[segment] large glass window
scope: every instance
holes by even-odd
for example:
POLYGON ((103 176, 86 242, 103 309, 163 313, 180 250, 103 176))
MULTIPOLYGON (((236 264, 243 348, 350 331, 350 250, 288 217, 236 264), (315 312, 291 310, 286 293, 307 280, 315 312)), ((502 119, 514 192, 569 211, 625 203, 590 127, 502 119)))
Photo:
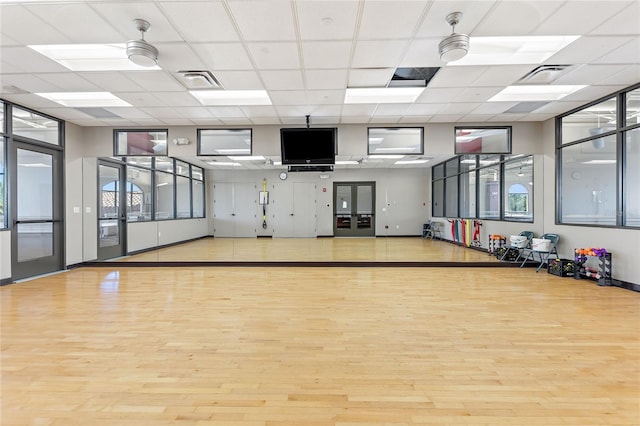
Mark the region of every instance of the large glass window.
POLYGON ((127 198, 126 202, 127 210, 127 217, 128 221, 147 221, 152 219, 152 198, 153 194, 152 187, 152 174, 150 170, 129 166, 127 168, 127 198))
POLYGON ((511 153, 511 127, 482 126, 484 127, 455 127, 455 154, 506 154, 511 153))
POLYGON ((175 219, 174 198, 174 175, 167 173, 157 171, 155 174, 155 185, 156 189, 155 196, 155 219, 158 220, 175 219))
POLYGON ((6 228, 5 203, 5 145, 5 141, 4 137, 0 136, 0 229, 6 228))
MULTIPOLYGON (((464 218, 476 218, 476 173, 474 172, 461 173, 459 181, 460 187, 459 198, 459 208, 460 216, 464 218)), ((466 170, 468 165, 461 164, 466 170)))
POLYGON ((445 212, 447 217, 458 217, 458 175, 445 179, 445 212))
POLYGON ((616 139, 614 134, 606 137, 592 140, 568 146, 561 149, 562 187, 561 194, 562 210, 561 223, 572 224, 593 224, 616 225, 616 139))
POLYGON ((494 166, 480 169, 479 184, 479 218, 486 219, 500 219, 500 168, 498 164, 494 166))
POLYGON ((190 179, 186 177, 180 176, 176 176, 176 218, 191 218, 191 190, 190 179))
POLYGON ((432 215, 435 217, 444 217, 444 179, 434 180, 432 184, 432 215))
POLYGON ((528 157, 521 160, 506 162, 504 166, 504 197, 503 202, 505 219, 529 221, 533 221, 533 157, 528 157))
POLYGON ((387 155, 392 154, 406 155, 413 154, 423 154, 424 150, 423 145, 423 128, 398 127, 392 128, 368 128, 368 154, 383 154, 387 155))
POLYGON ((199 129, 197 136, 197 155, 202 156, 249 156, 252 152, 252 129, 199 129))
POLYGON ((204 200, 205 200, 204 191, 204 186, 203 182, 196 180, 192 180, 192 187, 193 201, 192 199, 193 207, 193 218, 200 218, 205 217, 204 200))
POLYGON ((624 176, 625 188, 624 192, 626 205, 624 218, 626 226, 640 227, 640 127, 625 133, 625 174, 624 176))
POLYGON ((556 118, 556 124, 560 131, 556 143, 557 149, 556 154, 558 174, 560 178, 556 201, 558 222, 565 224, 595 225, 625 227, 640 227, 640 190, 638 186, 640 165, 638 143, 640 128, 640 83, 613 95, 556 118))
POLYGON ((59 121, 37 113, 23 109, 14 105, 11 109, 12 113, 12 124, 13 134, 15 135, 56 145, 60 145, 60 126, 59 121))

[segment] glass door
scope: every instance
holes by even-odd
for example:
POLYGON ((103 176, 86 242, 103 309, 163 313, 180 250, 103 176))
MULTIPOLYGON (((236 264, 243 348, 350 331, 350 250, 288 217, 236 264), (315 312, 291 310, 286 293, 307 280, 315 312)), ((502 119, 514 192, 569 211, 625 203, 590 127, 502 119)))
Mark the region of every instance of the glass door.
POLYGON ((108 162, 101 159, 98 164, 98 259, 103 260, 123 256, 125 252, 126 210, 123 202, 126 198, 124 179, 125 174, 124 165, 108 162))
POLYGON ((57 271, 64 269, 63 242, 63 204, 61 170, 61 151, 18 142, 13 142, 9 154, 12 158, 11 163, 16 165, 12 173, 11 185, 12 249, 12 279, 16 280, 57 271))
POLYGON ((375 236, 375 182, 334 182, 334 236, 375 236))

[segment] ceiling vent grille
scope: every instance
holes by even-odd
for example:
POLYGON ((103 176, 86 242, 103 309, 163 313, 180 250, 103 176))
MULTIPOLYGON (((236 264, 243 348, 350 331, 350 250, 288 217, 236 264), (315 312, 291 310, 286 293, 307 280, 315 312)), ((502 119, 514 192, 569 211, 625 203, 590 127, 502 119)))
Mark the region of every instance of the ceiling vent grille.
POLYGON ((564 73, 572 66, 570 65, 542 65, 535 68, 518 81, 519 84, 548 84, 554 81, 564 73))
POLYGON ((178 76, 181 83, 188 89, 193 90, 222 89, 222 86, 215 76, 210 71, 204 70, 183 70, 178 72, 178 76))

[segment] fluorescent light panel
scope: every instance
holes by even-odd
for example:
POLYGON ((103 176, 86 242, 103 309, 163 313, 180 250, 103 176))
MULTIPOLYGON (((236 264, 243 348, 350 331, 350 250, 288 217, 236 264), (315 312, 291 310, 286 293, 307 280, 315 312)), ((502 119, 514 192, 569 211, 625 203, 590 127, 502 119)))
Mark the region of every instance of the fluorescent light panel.
POLYGON ((335 164, 338 165, 356 165, 361 164, 357 161, 351 160, 345 160, 341 161, 335 161, 335 164))
POLYGON ((129 107, 133 106, 109 92, 56 92, 54 93, 35 93, 35 94, 67 107, 129 107))
POLYGON ((227 106, 231 105, 236 106, 263 105, 270 105, 272 104, 267 92, 264 90, 200 90, 196 91, 188 91, 193 96, 205 106, 227 106))
POLYGON ((227 156, 230 160, 237 161, 254 161, 259 160, 264 161, 266 157, 260 156, 227 156))
POLYGON ((535 101, 556 101, 585 87, 585 85, 516 85, 507 87, 488 100, 490 102, 512 102, 535 101))
POLYGON ((404 158, 404 155, 384 155, 372 154, 374 155, 369 155, 369 157, 367 158, 374 159, 400 159, 404 158))
POLYGON ((540 64, 579 38, 579 36, 567 35, 565 36, 529 36, 507 37, 470 37, 470 52, 462 59, 448 63, 448 65, 499 65, 522 64, 540 64))
POLYGON ((126 44, 122 43, 115 43, 111 44, 72 44, 50 45, 29 45, 28 47, 69 69, 73 71, 101 71, 160 70, 159 66, 144 67, 137 65, 129 60, 126 54, 126 44))
POLYGON ((393 164, 398 165, 406 165, 423 164, 428 162, 428 160, 423 159, 421 160, 405 160, 397 161, 393 164))
POLYGON ((347 88, 344 101, 345 104, 361 104, 366 103, 370 104, 389 103, 412 103, 420 96, 426 87, 388 87, 386 88, 347 88))
POLYGON ((243 166, 239 163, 233 162, 206 162, 209 164, 213 166, 231 166, 236 167, 243 166))

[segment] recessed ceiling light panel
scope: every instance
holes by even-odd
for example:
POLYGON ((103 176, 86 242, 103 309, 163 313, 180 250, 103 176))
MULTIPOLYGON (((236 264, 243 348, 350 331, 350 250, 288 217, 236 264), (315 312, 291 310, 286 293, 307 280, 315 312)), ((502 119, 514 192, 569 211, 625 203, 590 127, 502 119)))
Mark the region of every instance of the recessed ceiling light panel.
POLYGON ((346 88, 344 104, 355 104, 368 103, 372 104, 385 103, 413 103, 419 96, 424 91, 425 87, 389 87, 385 88, 346 88))
POLYGON ((131 104, 128 103, 109 92, 56 92, 52 93, 34 93, 37 95, 67 107, 131 107, 131 104))
POLYGON ((266 90, 193 90, 188 92, 206 106, 241 106, 264 105, 272 105, 271 100, 266 90))
POLYGON ((127 58, 126 51, 126 45, 123 43, 113 43, 111 44, 85 44, 29 45, 28 47, 67 68, 73 71, 124 71, 147 70, 159 70, 159 66, 147 67, 143 67, 132 62, 127 58))

